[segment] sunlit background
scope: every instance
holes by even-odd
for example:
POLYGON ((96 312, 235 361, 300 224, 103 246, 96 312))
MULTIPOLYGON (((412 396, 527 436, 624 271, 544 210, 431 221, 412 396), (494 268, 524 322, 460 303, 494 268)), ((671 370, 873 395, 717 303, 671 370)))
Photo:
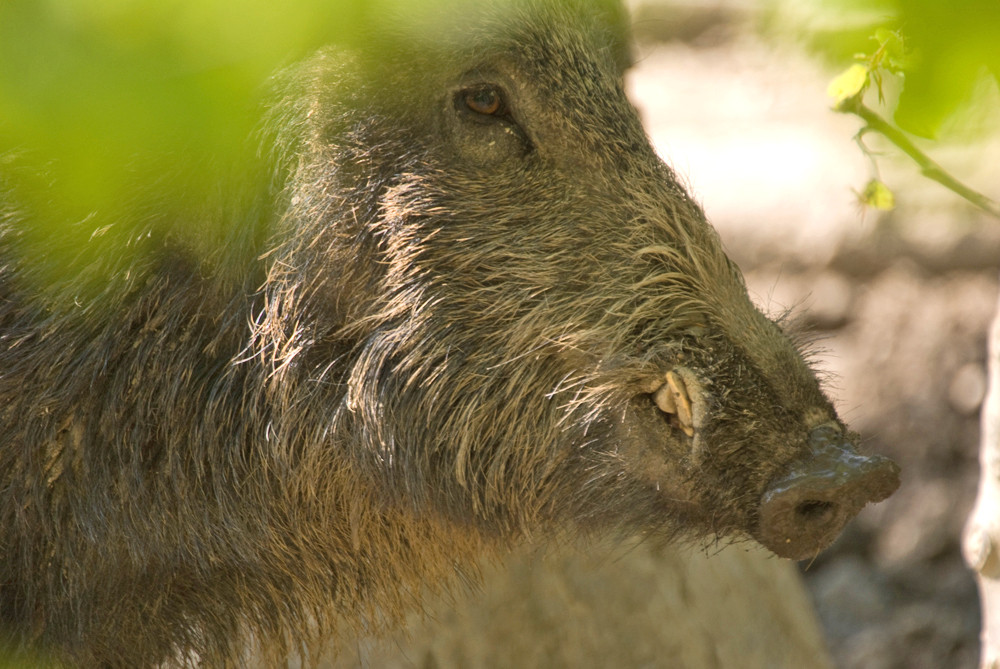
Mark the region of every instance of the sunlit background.
MULTIPOLYGON (((804 571, 837 666, 855 669, 976 667, 978 655, 979 607, 972 575, 961 560, 960 531, 975 498, 978 464, 978 412, 985 390, 985 329, 997 306, 997 276, 1000 269, 1000 223, 925 177, 901 152, 875 136, 865 139, 874 161, 852 141, 862 121, 833 111, 826 86, 861 53, 871 54, 878 44, 872 37, 879 25, 915 29, 922 40, 924 71, 906 81, 914 90, 895 121, 935 139, 916 138, 917 144, 956 177, 994 199, 1000 198, 1000 95, 997 90, 1000 52, 990 35, 1000 35, 1000 11, 994 3, 965 3, 945 9, 944 3, 906 3, 913 15, 900 15, 894 2, 837 1, 797 3, 786 0, 697 2, 634 0, 632 5, 639 46, 630 88, 659 153, 683 175, 746 273, 753 298, 773 314, 795 307, 819 335, 817 365, 831 374, 826 384, 840 410, 872 450, 892 455, 903 466, 903 486, 889 501, 863 512, 838 543, 804 571), (896 208, 886 212, 863 207, 858 199, 871 178, 881 179, 895 194, 896 208)), ((892 120, 903 79, 889 75, 884 83, 885 105, 871 89, 865 100, 892 120)))

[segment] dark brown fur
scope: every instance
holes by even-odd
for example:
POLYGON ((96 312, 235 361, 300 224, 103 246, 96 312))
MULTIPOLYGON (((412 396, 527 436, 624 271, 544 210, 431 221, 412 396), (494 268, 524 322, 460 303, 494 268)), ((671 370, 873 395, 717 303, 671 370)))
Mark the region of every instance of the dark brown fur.
POLYGON ((195 222, 143 215, 101 234, 67 232, 79 253, 60 254, 9 181, 0 238, 0 618, 15 639, 81 665, 144 666, 164 662, 238 665, 252 647, 279 658, 294 651, 309 656, 336 630, 375 631, 418 604, 421 590, 528 535, 612 527, 667 536, 747 536, 755 530, 757 501, 768 481, 805 450, 807 430, 826 421, 842 427, 793 343, 749 302, 742 279, 697 205, 651 148, 622 88, 624 43, 619 21, 583 2, 519 2, 511 8, 449 13, 429 38, 389 31, 350 53, 331 48, 284 75, 264 143, 271 153, 244 191, 229 190, 242 209, 206 207, 195 222), (648 399, 650 380, 680 366, 694 371, 705 399, 705 420, 692 440, 667 422, 648 399), (505 90, 510 116, 481 118, 462 106, 459 90, 486 82, 505 90))

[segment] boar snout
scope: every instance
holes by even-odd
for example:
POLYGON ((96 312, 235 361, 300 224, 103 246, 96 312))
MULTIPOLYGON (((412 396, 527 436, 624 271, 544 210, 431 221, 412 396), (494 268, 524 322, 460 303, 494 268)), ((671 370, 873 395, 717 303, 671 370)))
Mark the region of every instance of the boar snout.
POLYGON ((772 482, 761 498, 760 517, 757 540, 779 556, 796 560, 812 557, 830 544, 853 517, 867 504, 884 500, 899 487, 899 467, 892 460, 876 455, 863 457, 835 428, 823 426, 812 431, 809 441, 809 454, 792 465, 789 471, 772 482))

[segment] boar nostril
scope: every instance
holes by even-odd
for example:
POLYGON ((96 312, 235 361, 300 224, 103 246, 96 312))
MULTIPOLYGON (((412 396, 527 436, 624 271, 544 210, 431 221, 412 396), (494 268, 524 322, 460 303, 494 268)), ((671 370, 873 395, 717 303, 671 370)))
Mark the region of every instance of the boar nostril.
POLYGON ((836 504, 832 502, 819 500, 809 500, 799 503, 795 508, 795 514, 801 522, 809 524, 820 525, 824 525, 833 519, 836 514, 836 504))
POLYGON ((780 556, 795 559, 802 559, 813 556, 830 544, 848 522, 868 503, 882 501, 899 486, 899 469, 896 464, 881 456, 862 456, 855 451, 853 445, 832 432, 814 431, 810 438, 808 454, 792 464, 787 472, 771 482, 761 499, 759 523, 755 538, 780 556))

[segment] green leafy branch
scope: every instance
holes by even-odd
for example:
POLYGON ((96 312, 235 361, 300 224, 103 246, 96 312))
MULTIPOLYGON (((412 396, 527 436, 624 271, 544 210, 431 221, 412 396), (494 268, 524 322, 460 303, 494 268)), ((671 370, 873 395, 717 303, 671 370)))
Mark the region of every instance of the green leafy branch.
MULTIPOLYGON (((874 161, 873 153, 863 144, 864 135, 874 132, 880 134, 911 158, 917 165, 924 176, 939 183, 995 218, 1000 219, 1000 204, 959 181, 914 144, 906 134, 864 103, 865 92, 874 84, 880 103, 884 103, 883 80, 885 72, 902 73, 909 64, 902 37, 898 32, 880 29, 874 35, 880 46, 870 55, 860 55, 858 63, 853 64, 831 82, 827 92, 834 100, 833 110, 843 113, 854 114, 866 123, 855 137, 864 153, 874 161)), ((876 177, 869 182, 860 197, 865 204, 881 210, 893 209, 894 197, 890 189, 876 177)))

